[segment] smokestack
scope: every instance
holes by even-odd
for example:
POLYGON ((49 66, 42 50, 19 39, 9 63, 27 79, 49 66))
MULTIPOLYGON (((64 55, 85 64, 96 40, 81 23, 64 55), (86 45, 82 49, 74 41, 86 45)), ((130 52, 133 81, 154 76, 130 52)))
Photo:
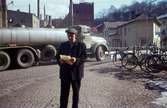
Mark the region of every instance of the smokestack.
POLYGON ((31 12, 31 5, 29 3, 29 15, 31 12))
POLYGON ((52 25, 52 20, 51 16, 49 16, 49 21, 48 23, 51 27, 52 25))
POLYGON ((40 17, 40 0, 37 0, 37 15, 39 19, 40 17))
POLYGON ((71 21, 69 22, 71 22, 71 26, 72 26, 74 21, 73 18, 73 2, 74 1, 70 0, 69 12, 71 21))
POLYGON ((46 15, 45 4, 44 6, 44 21, 46 17, 46 15))

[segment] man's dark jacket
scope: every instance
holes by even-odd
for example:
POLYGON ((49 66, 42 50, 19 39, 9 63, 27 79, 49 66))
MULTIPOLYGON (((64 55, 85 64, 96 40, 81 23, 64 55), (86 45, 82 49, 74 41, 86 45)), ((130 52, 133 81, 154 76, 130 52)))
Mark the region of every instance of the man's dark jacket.
POLYGON ((76 42, 72 44, 71 45, 69 41, 62 43, 59 48, 58 52, 56 56, 58 63, 60 67, 60 77, 61 79, 65 79, 80 80, 84 75, 84 63, 87 57, 86 54, 86 48, 85 44, 80 42, 76 42), (60 55, 68 55, 72 57, 75 57, 76 58, 76 62, 72 65, 66 64, 67 63, 61 64, 59 63, 60 55))

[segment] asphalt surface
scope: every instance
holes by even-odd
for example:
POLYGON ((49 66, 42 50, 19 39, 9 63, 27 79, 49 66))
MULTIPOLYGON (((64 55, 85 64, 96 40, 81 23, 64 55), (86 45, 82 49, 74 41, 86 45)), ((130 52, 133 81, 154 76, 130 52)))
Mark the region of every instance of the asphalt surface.
MULTIPOLYGON (((130 72, 125 70, 114 67, 109 60, 102 62, 96 62, 95 60, 91 60, 85 63, 85 75, 81 86, 80 99, 79 108, 166 108, 153 102, 161 95, 158 91, 154 90, 150 90, 145 87, 145 82, 147 82, 150 76, 139 71, 130 72)), ((60 83, 59 76, 59 69, 58 65, 54 64, 55 65, 51 65, 35 66, 30 68, 24 69, 16 69, 0 72, 0 108, 59 108, 60 83)), ((71 104, 72 90, 69 99, 69 103, 68 108, 71 108, 71 104)))

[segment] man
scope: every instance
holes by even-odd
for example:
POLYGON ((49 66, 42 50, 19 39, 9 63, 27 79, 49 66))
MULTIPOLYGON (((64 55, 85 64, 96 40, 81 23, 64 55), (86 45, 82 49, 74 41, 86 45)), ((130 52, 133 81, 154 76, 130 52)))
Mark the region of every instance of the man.
POLYGON ((86 59, 86 48, 85 44, 78 41, 77 40, 77 30, 73 28, 70 28, 66 30, 66 32, 68 37, 68 41, 61 44, 58 52, 56 57, 59 65, 60 67, 60 72, 61 86, 60 103, 60 108, 67 108, 68 102, 69 93, 70 89, 70 85, 72 85, 73 95, 73 99, 72 108, 78 108, 79 97, 79 93, 81 84, 81 79, 83 78, 84 72, 84 63, 86 59))

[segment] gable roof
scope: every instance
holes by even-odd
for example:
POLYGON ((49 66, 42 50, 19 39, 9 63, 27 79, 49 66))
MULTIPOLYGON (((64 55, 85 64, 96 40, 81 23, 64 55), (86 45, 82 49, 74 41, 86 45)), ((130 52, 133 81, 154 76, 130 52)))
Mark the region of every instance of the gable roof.
POLYGON ((142 14, 140 16, 136 17, 136 18, 131 20, 124 24, 119 26, 119 27, 124 26, 131 23, 138 21, 152 21, 156 23, 156 24, 160 26, 160 22, 156 19, 158 18, 150 17, 146 16, 148 15, 142 14))
POLYGON ((157 18, 159 19, 163 19, 167 18, 167 13, 162 15, 161 15, 157 18))
POLYGON ((116 21, 118 22, 104 22, 105 27, 108 28, 116 28, 128 22, 120 21, 116 21))
POLYGON ((95 28, 99 28, 103 27, 108 28, 113 28, 113 29, 118 27, 128 22, 120 21, 116 21, 118 22, 104 22, 96 26, 95 28))
POLYGON ((104 27, 102 28, 106 27, 104 28, 113 28, 114 29, 120 27, 125 26, 131 23, 138 21, 152 21, 156 23, 156 24, 160 26, 160 22, 156 19, 158 18, 150 17, 146 16, 148 15, 142 14, 139 16, 138 16, 134 19, 127 21, 123 21, 109 22, 104 22, 100 24, 95 27, 96 29, 104 27))

